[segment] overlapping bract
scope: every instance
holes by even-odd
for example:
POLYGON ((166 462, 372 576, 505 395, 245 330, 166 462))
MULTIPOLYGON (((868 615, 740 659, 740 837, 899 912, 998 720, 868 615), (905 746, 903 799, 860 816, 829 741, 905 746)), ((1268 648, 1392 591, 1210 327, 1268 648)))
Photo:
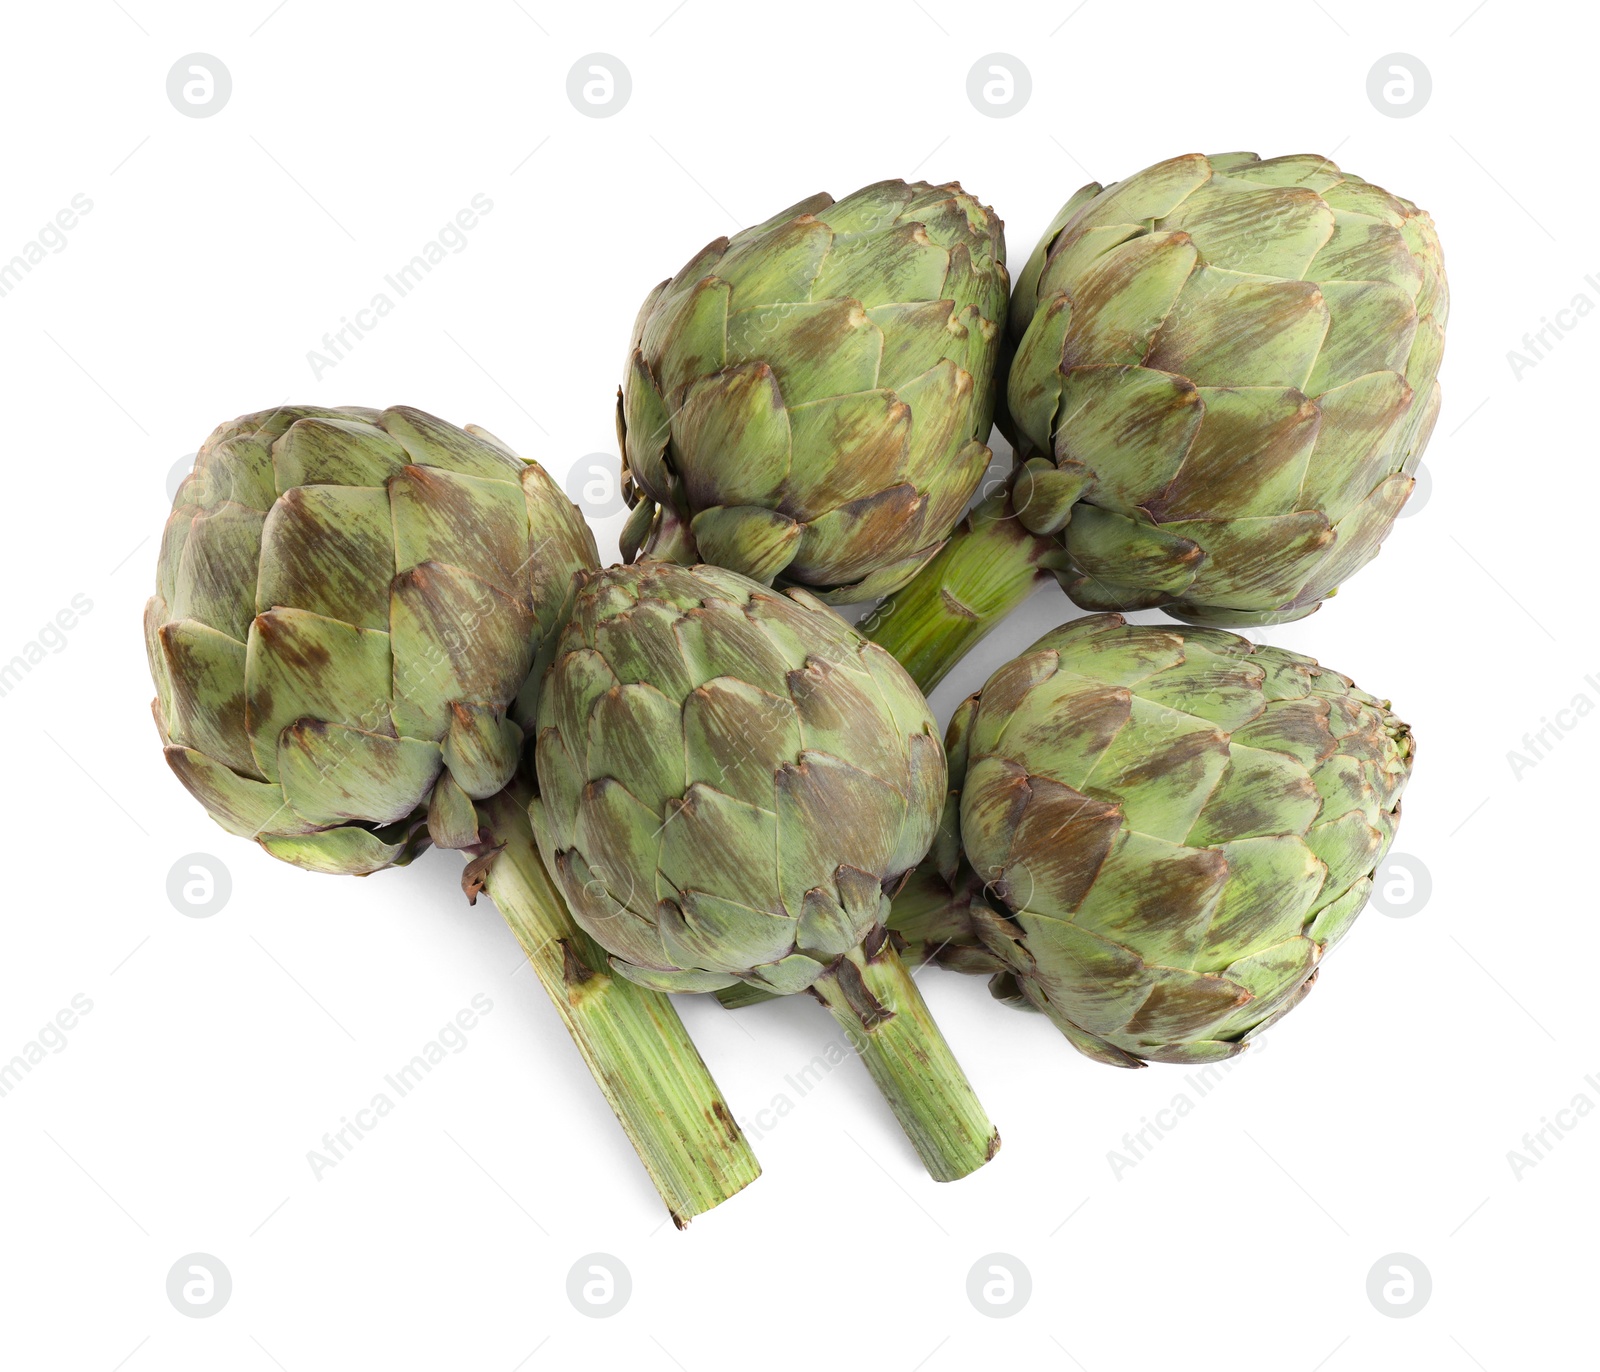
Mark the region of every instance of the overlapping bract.
POLYGON ((494 794, 510 779, 535 702, 530 675, 561 618, 575 572, 598 565, 592 534, 551 478, 479 428, 458 429, 415 409, 284 407, 222 424, 207 440, 178 495, 162 541, 156 593, 145 608, 146 639, 157 695, 153 708, 172 769, 220 825, 299 865, 328 872, 365 873, 409 860, 427 841, 464 848, 478 839, 473 801, 494 794))
POLYGON ((889 889, 927 852, 947 787, 944 755, 927 703, 896 662, 804 591, 775 592, 729 570, 649 562, 603 571, 582 584, 545 683, 536 752, 540 796, 532 811, 542 851, 582 926, 612 953, 621 974, 661 990, 714 990, 742 980, 781 993, 804 990, 884 920, 889 889))
POLYGON ((834 601, 864 600, 896 589, 936 552, 954 526, 986 466, 1008 282, 1001 222, 959 187, 886 180, 836 202, 819 194, 760 224, 710 244, 647 298, 636 323, 617 416, 628 491, 635 510, 622 541, 625 560, 637 551, 680 562, 714 562, 768 583, 777 577, 834 601))
POLYGON ((1062 209, 1019 278, 1007 326, 1017 348, 1009 371, 1006 427, 1023 460, 1016 500, 1024 523, 1039 533, 1061 533, 1075 570, 1061 578, 1074 599, 1088 610, 1160 608, 1180 619, 1211 624, 1271 623, 1302 617, 1374 556, 1406 498, 1441 403, 1437 380, 1449 303, 1443 261, 1432 220, 1413 205, 1310 155, 1267 159, 1237 154, 1175 157, 1111 187, 1086 186, 1062 209))
POLYGON ((998 670, 956 713, 948 737, 953 792, 940 840, 890 921, 913 952, 962 970, 999 972, 995 993, 1043 1008, 1083 1053, 1116 1064, 1211 1061, 1238 1052, 1248 1036, 1290 1009, 1310 987, 1323 951, 1343 934, 1366 903, 1374 871, 1392 839, 1414 750, 1409 730, 1379 701, 1308 658, 1216 630, 1137 626, 1109 613, 1071 621, 998 670), (928 898, 931 883, 944 888, 946 903, 928 898))

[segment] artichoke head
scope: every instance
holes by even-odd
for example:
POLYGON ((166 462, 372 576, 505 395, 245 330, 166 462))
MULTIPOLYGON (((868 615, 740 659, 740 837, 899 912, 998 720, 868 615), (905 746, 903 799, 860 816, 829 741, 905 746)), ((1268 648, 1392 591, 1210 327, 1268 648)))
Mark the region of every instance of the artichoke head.
POLYGON ((473 801, 493 795, 511 778, 532 713, 537 678, 579 571, 598 565, 592 534, 551 478, 482 430, 457 428, 414 409, 283 407, 222 424, 206 441, 176 497, 160 551, 157 591, 145 608, 146 643, 157 695, 152 707, 170 766, 216 821, 232 833, 254 838, 272 855, 314 870, 363 874, 407 861, 427 843, 466 848, 478 840, 473 801))
POLYGON ((1213 629, 1131 625, 1113 613, 1070 621, 996 672, 954 715, 947 738, 953 794, 933 853, 896 902, 891 925, 915 957, 972 972, 996 972, 995 994, 1045 1011, 1081 1051, 1102 1061, 1134 1067, 1146 1060, 1192 1063, 1225 1058, 1299 1001, 1313 982, 1322 954, 1341 937, 1365 905, 1376 869, 1391 842, 1415 751, 1410 732, 1382 702, 1306 657, 1213 629))
POLYGON ((637 552, 682 563, 713 562, 770 584, 776 577, 835 602, 866 600, 899 588, 939 549, 954 527, 991 457, 986 444, 995 405, 995 376, 1009 287, 1001 221, 958 186, 886 180, 839 200, 819 194, 729 238, 716 239, 649 295, 637 319, 617 410, 626 486, 634 511, 622 539, 625 560, 637 552))
POLYGON ((1022 461, 1018 505, 1035 533, 1060 533, 1073 566, 1062 582, 1076 603, 1092 610, 1155 608, 1198 624, 1264 624, 1301 618, 1375 556, 1407 497, 1441 403, 1437 380, 1449 303, 1443 260, 1433 221, 1414 205, 1311 155, 1271 159, 1239 154, 1174 157, 1110 187, 1086 186, 1061 210, 1019 277, 1007 323, 1013 345, 1003 424, 1022 461))
POLYGON ((726 569, 646 561, 583 578, 539 703, 536 761, 539 792, 531 813, 541 852, 584 929, 609 951, 620 974, 665 991, 711 991, 743 981, 778 994, 803 990, 883 924, 892 891, 928 850, 947 789, 944 753, 927 703, 895 660, 805 591, 778 592, 726 569))

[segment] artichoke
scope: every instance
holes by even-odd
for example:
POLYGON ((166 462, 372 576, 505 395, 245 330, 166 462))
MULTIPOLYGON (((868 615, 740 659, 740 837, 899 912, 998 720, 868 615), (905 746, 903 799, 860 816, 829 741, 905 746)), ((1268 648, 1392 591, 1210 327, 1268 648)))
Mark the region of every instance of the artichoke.
POLYGON ((927 851, 947 792, 945 759, 927 703, 898 665, 805 591, 776 592, 725 568, 645 562, 583 577, 540 699, 536 753, 539 794, 532 813, 540 848, 581 925, 610 952, 621 975, 660 991, 710 991, 744 982, 780 994, 811 990, 844 1026, 936 1178, 963 1176, 991 1157, 999 1142, 884 932, 891 893, 927 851))
POLYGON ((511 780, 536 694, 536 674, 577 572, 598 564, 592 534, 551 478, 481 430, 461 430, 411 408, 375 410, 287 407, 225 423, 204 444, 169 517, 145 622, 158 722, 171 768, 219 824, 288 861, 319 871, 364 874, 408 861, 429 842, 466 849, 479 841, 473 802, 493 796, 511 780))
POLYGON ((649 295, 637 318, 617 412, 626 490, 634 510, 622 538, 625 561, 638 552, 679 562, 713 562, 767 583, 778 577, 834 602, 866 600, 899 588, 939 549, 964 509, 986 466, 1008 284, 1002 223, 958 186, 885 180, 836 202, 823 193, 704 249, 649 295))
POLYGON ((1415 206, 1312 155, 1261 160, 1240 154, 1174 157, 1111 187, 1086 186, 1062 208, 1019 277, 1007 320, 1012 356, 1001 423, 1021 463, 1009 493, 993 497, 907 590, 879 638, 928 690, 956 658, 1051 571, 1077 603, 1090 611, 1156 608, 1197 625, 1262 625, 1301 618, 1374 557, 1405 500, 1440 407, 1439 370, 1449 303, 1443 261, 1432 220, 1415 206), (1024 555, 1030 536, 1051 541, 1024 555))
POLYGON ((931 857, 896 902, 890 925, 912 958, 993 975, 997 997, 1041 1010, 1088 1056, 1117 1066, 1206 1062, 1230 1056, 1307 994, 1325 951, 1344 934, 1366 903, 1375 871, 1392 839, 1415 750, 1410 730, 1381 702, 1309 658, 1215 629, 1132 625, 1113 613, 1070 621, 997 670, 957 711, 947 735, 953 782, 946 823, 931 857))
POLYGON ((156 720, 171 768, 218 823, 277 857, 315 871, 364 874, 407 862, 428 843, 473 851, 468 893, 485 884, 513 929, 679 1224, 743 1187, 759 1170, 668 1001, 605 975, 604 957, 577 928, 539 864, 515 777, 541 674, 577 573, 598 563, 590 530, 545 472, 479 429, 461 430, 414 409, 285 407, 222 424, 208 439, 175 498, 145 619, 156 720))

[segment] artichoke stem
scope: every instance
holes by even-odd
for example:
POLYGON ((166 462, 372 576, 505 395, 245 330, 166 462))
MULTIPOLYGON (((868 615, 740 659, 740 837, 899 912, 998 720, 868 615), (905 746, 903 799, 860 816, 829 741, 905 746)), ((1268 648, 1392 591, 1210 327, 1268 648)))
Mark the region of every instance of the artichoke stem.
POLYGON ((810 988, 843 1028, 934 1180, 954 1181, 984 1166, 1000 1148, 1000 1138, 946 1043, 918 989, 889 940, 878 930, 875 952, 859 948, 842 959, 810 988))
POLYGON ((915 578, 857 626, 866 636, 897 658, 925 694, 932 691, 954 665, 1066 560, 1058 538, 1030 533, 1015 516, 1009 488, 984 500, 971 511, 940 552, 915 578))
POLYGON ((527 818, 526 796, 510 788, 478 807, 488 838, 504 845, 488 869, 484 888, 513 930, 599 1086, 637 1152, 678 1228, 737 1193, 760 1174, 760 1167, 668 997, 611 975, 605 955, 578 927, 539 857, 527 818))

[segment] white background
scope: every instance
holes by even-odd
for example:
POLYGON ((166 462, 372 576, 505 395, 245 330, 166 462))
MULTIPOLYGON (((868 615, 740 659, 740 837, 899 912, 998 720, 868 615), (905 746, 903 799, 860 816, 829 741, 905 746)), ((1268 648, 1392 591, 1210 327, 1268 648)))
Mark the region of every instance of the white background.
MULTIPOLYGON (((21 1369, 254 1369, 814 1366, 818 1360, 933 1372, 967 1366, 1505 1370, 1593 1363, 1593 1229, 1600 1122, 1588 1114, 1519 1179, 1507 1154, 1580 1094, 1600 1104, 1593 1008, 1594 788, 1600 721, 1591 714, 1520 778, 1507 753, 1576 695, 1600 702, 1589 550, 1597 498, 1592 398, 1600 319, 1590 315, 1517 380, 1506 353, 1580 293, 1600 303, 1590 143, 1596 24, 1524 2, 1005 5, 903 0, 557 6, 537 0, 453 6, 94 2, 9 13, 1 261, 81 192, 94 208, 0 303, 6 405, 2 661, 81 594, 93 607, 0 703, 9 757, 0 1060, 81 994, 94 1008, 0 1104, 0 1362, 21 1369), (704 242, 825 187, 837 196, 883 176, 959 179, 1006 218, 1014 268, 1070 192, 1182 152, 1318 152, 1430 209, 1443 236, 1453 295, 1442 418, 1425 462, 1433 489, 1374 563, 1313 618, 1257 636, 1312 654, 1394 701, 1421 741, 1397 847, 1432 871, 1432 900, 1406 920, 1369 909, 1304 1004, 1202 1099, 1180 1068, 1121 1073, 1078 1058, 1044 1021, 993 1005, 981 982, 930 971, 922 985, 1006 1140, 994 1164, 950 1187, 928 1182, 857 1063, 845 1062, 803 1098, 787 1082, 834 1038, 832 1021, 804 998, 731 1016, 705 1000, 681 1008, 767 1168, 758 1184, 677 1234, 491 906, 461 902, 453 854, 363 881, 301 873, 216 830, 161 763, 139 633, 172 466, 223 419, 286 401, 410 405, 483 424, 561 476, 614 449, 612 399, 637 302, 704 242), (319 1181, 305 1155, 479 992, 494 1009, 424 1085, 319 1181), (480 192, 494 203, 466 243, 320 378, 306 355, 480 192), (168 1268, 198 1250, 228 1266, 234 1294, 214 1317, 185 1319, 165 1295, 168 1268), (211 118, 183 117, 166 98, 168 68, 196 51, 228 66, 232 99, 211 118), (968 69, 995 51, 1028 65, 1033 96, 1014 118, 986 117, 966 97, 968 69), (595 1251, 626 1265, 633 1297, 613 1318, 587 1319, 566 1297, 568 1269, 595 1251), (210 919, 185 918, 166 897, 168 869, 197 851, 227 865, 232 899, 210 919), (613 118, 586 118, 567 98, 568 68, 594 51, 627 65, 633 95, 613 118), (1367 99, 1368 68, 1401 51, 1432 71, 1432 100, 1411 118, 1388 118, 1367 99), (1432 1300, 1411 1319, 1386 1318, 1367 1297, 1368 1270, 1397 1251, 1431 1272, 1432 1300), (991 1252, 1027 1267, 1033 1295, 1011 1319, 988 1319, 966 1297, 968 1270, 991 1252), (1179 1094, 1196 1104, 1134 1167, 1115 1173, 1107 1155, 1179 1094)), ((1018 614, 934 698, 941 717, 995 665, 1075 610, 1053 587, 1018 614)), ((596 525, 612 555, 620 517, 596 525)))

